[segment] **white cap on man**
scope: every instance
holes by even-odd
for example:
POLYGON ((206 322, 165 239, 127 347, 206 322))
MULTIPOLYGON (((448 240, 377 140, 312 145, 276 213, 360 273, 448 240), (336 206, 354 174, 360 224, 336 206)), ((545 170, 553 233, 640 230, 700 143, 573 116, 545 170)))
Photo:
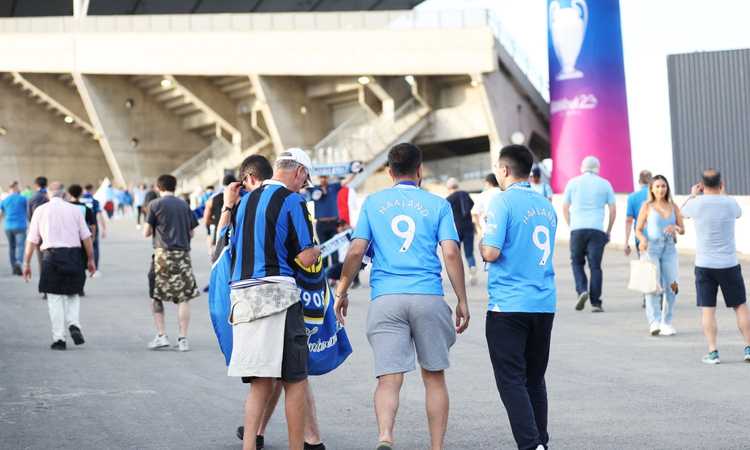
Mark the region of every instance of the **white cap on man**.
POLYGON ((600 165, 599 159, 593 156, 588 156, 583 159, 581 165, 581 169, 580 169, 582 173, 589 172, 597 174, 599 173, 600 165))
POLYGON ((281 152, 276 161, 285 160, 289 160, 297 162, 301 165, 307 170, 308 174, 308 178, 307 182, 311 188, 313 184, 310 178, 312 171, 312 162, 310 158, 306 152, 300 148, 293 147, 281 152))

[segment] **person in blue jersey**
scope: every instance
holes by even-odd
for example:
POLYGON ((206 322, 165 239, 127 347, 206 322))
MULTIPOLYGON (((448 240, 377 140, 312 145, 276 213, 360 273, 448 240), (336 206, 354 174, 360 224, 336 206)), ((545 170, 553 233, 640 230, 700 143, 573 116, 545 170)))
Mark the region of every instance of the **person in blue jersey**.
MULTIPOLYGON (((639 189, 627 196, 627 204, 625 230, 625 239, 624 252, 626 256, 630 256, 632 252, 630 241, 631 232, 635 230, 636 223, 642 206, 648 199, 649 186, 652 176, 651 172, 647 170, 642 170, 639 175, 639 189)), ((634 233, 636 256, 640 258, 639 244, 640 244, 637 233, 634 233)), ((646 308, 646 296, 642 295, 642 307, 646 308)))
MULTIPOLYGON (((305 418, 307 400, 308 344, 300 295, 295 279, 297 265, 309 266, 317 262, 320 255, 313 238, 312 225, 304 198, 297 192, 308 183, 312 164, 308 156, 300 149, 290 149, 281 153, 276 162, 273 177, 263 182, 261 186, 241 198, 237 207, 233 231, 239 237, 231 280, 231 306, 230 321, 233 326, 233 348, 227 375, 239 377, 252 385, 246 403, 244 429, 252 433, 259 429, 273 392, 275 379, 280 379, 285 392, 286 414, 290 449, 303 450, 305 418)), ((231 185, 226 189, 225 210, 235 204, 231 196, 237 188, 231 185)), ((243 439, 243 450, 254 450, 258 447, 256 439, 243 439)))
POLYGON ((557 217, 551 203, 542 195, 532 190, 528 178, 533 161, 532 153, 524 146, 511 145, 502 149, 495 169, 502 193, 493 198, 487 212, 486 231, 480 246, 481 257, 489 263, 488 286, 489 303, 486 319, 486 338, 497 387, 508 414, 512 432, 519 449, 543 450, 547 448, 549 437, 547 431, 547 392, 544 378, 549 358, 551 332, 556 308, 556 292, 553 262, 557 217))
POLYGON ((468 327, 470 316, 466 295, 464 273, 451 206, 446 200, 420 189, 422 174, 422 151, 412 143, 401 143, 390 149, 388 155, 388 171, 394 182, 394 186, 371 195, 364 202, 337 287, 335 308, 339 321, 344 325, 349 301, 347 292, 370 245, 373 251, 370 284, 372 289, 367 322, 367 335, 374 357, 375 375, 378 379, 374 397, 379 435, 378 450, 392 450, 395 436, 393 432, 404 374, 415 369, 415 349, 426 391, 426 405, 432 450, 442 449, 448 420, 449 400, 444 371, 449 367, 449 350, 456 340, 456 332, 461 333, 468 327), (452 321, 452 312, 444 298, 441 275, 441 263, 436 251, 439 245, 442 251, 447 273, 458 300, 455 312, 455 329, 452 321))
POLYGON ((27 220, 26 216, 27 208, 27 199, 20 193, 18 181, 14 181, 9 187, 11 192, 0 203, 0 218, 4 219, 4 229, 8 242, 11 270, 14 275, 22 276, 22 268, 27 228, 27 220))
POLYGON ((530 185, 532 189, 536 192, 540 194, 550 201, 552 201, 553 192, 550 185, 542 180, 542 175, 541 168, 537 166, 532 168, 531 172, 530 185))
POLYGON ((571 230, 570 241, 571 264, 578 298, 575 309, 579 311, 583 310, 587 301, 591 303, 591 311, 595 313, 603 313, 602 300, 603 273, 601 265, 604 249, 610 239, 610 235, 616 216, 616 206, 613 188, 607 180, 599 176, 600 162, 595 156, 586 156, 581 163, 581 175, 570 180, 567 184, 564 192, 563 215, 571 230), (608 208, 608 225, 604 228, 604 218, 605 208, 608 208), (590 271, 590 284, 584 268, 587 260, 590 271))

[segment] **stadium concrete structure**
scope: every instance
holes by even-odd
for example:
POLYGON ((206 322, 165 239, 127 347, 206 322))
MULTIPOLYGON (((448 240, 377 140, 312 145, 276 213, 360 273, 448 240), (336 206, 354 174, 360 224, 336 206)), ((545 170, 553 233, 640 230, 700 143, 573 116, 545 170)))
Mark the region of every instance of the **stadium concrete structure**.
POLYGON ((548 109, 545 86, 533 76, 494 15, 485 10, 421 11, 412 9, 419 1, 394 0, 242 1, 120 1, 26 2, 0 1, 0 72, 0 161, 2 184, 17 178, 25 184, 39 174, 67 182, 93 182, 107 177, 120 185, 138 183, 169 171, 179 177, 183 191, 218 182, 225 170, 236 168, 243 157, 255 153, 271 156, 293 145, 308 149, 317 163, 362 159, 367 170, 354 181, 374 186, 386 178, 381 170, 388 147, 399 141, 414 141, 424 146, 428 176, 438 179, 456 175, 469 187, 480 188, 482 176, 490 170, 490 154, 512 140, 528 143, 540 159, 549 155, 548 109))

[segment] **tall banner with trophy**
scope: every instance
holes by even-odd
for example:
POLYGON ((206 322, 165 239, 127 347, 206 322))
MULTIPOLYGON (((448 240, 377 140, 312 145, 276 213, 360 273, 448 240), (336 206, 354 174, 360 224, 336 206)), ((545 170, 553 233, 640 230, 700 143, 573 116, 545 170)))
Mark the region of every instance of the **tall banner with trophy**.
POLYGON ((632 190, 632 168, 619 6, 619 0, 548 0, 548 22, 551 148, 553 163, 552 185, 556 192, 562 191, 569 179, 580 174, 580 163, 585 156, 594 155, 601 161, 600 175, 609 180, 616 192, 628 192, 632 190))

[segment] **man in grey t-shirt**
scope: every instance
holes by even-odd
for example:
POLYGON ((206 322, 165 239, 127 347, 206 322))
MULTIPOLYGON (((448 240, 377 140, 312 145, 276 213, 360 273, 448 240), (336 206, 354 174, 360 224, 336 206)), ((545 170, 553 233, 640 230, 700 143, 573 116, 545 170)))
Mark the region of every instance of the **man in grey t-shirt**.
POLYGON ((178 350, 188 351, 187 331, 190 317, 189 301, 199 295, 191 265, 190 252, 190 243, 194 228, 198 226, 198 222, 186 202, 174 196, 177 182, 173 175, 161 175, 157 180, 157 185, 161 198, 152 201, 149 205, 144 232, 145 237, 153 237, 154 254, 149 275, 149 294, 153 301, 153 312, 158 335, 147 345, 151 349, 169 347, 170 343, 165 333, 163 301, 170 301, 178 305, 179 334, 178 339, 178 350))
POLYGON ((696 239, 695 278, 697 298, 697 305, 702 308, 702 322, 703 330, 708 342, 709 353, 703 357, 703 363, 716 364, 720 363, 717 345, 717 326, 715 313, 717 292, 720 287, 727 307, 735 309, 738 326, 745 340, 744 360, 750 363, 750 315, 746 303, 746 292, 740 266, 736 255, 735 232, 735 221, 742 215, 742 210, 734 199, 726 195, 720 173, 712 168, 703 173, 703 181, 692 187, 690 196, 681 209, 682 215, 695 220, 696 239))

